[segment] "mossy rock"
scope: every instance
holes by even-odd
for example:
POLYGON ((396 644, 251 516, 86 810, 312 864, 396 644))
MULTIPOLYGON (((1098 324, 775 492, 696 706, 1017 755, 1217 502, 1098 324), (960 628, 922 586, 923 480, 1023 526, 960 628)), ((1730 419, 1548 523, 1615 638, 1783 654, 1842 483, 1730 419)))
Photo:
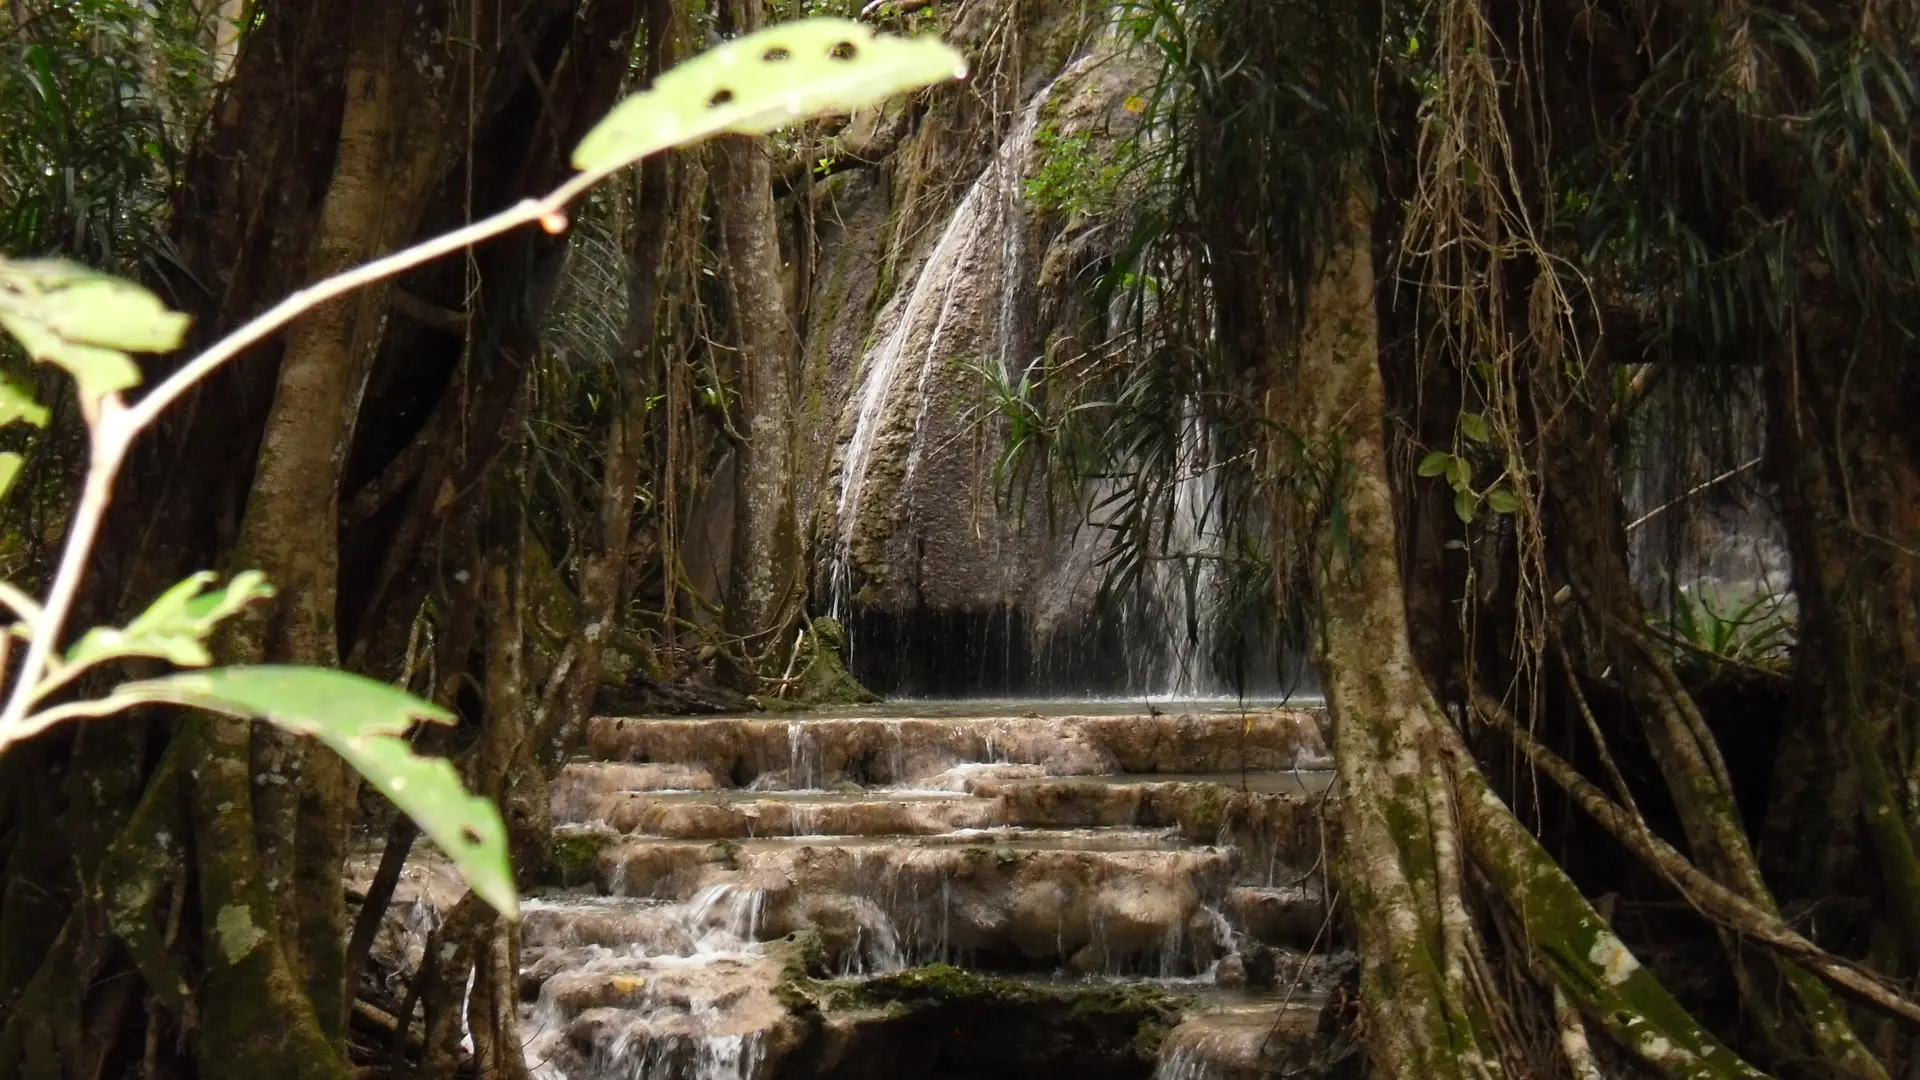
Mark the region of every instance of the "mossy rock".
MULTIPOLYGON (((845 632, 839 623, 830 617, 814 620, 802 646, 800 669, 791 694, 780 702, 801 707, 865 704, 877 702, 882 699, 856 680, 846 668, 841 658, 845 643, 845 632)), ((776 707, 774 702, 764 702, 769 708, 776 707)))
POLYGON ((937 1063, 941 1075, 1149 1077, 1165 1035, 1178 1024, 1192 999, 1151 984, 1047 983, 989 975, 936 963, 870 978, 828 981, 791 980, 789 994, 813 1004, 833 1026, 849 1034, 846 1053, 836 1056, 831 1074, 844 1080, 893 1080, 899 1076, 924 1075, 930 1063, 937 1063))
POLYGON ((550 883, 565 888, 574 888, 592 885, 596 882, 599 858, 602 852, 619 841, 620 835, 609 828, 559 828, 553 832, 547 875, 550 883))

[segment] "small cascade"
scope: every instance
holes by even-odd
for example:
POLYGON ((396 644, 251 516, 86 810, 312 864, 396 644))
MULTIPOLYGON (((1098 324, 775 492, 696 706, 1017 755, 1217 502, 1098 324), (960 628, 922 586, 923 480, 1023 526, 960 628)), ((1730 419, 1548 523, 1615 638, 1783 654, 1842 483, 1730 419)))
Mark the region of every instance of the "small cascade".
MULTIPOLYGON (((1277 863, 1296 882, 1324 861, 1311 771, 1327 765, 1321 719, 1285 708, 1047 713, 1017 701, 995 711, 926 716, 596 718, 586 740, 597 761, 569 763, 552 788, 555 819, 570 850, 592 850, 571 891, 546 892, 524 900, 521 930, 525 1057, 536 1080, 766 1080, 787 1075, 837 1076, 835 1064, 795 1060, 818 1052, 822 1013, 867 1007, 863 987, 893 979, 949 979, 954 994, 982 975, 1022 980, 1038 994, 1169 992, 1196 1003, 1169 1037, 1158 1075, 1186 1080, 1239 1080, 1263 1052, 1264 1034, 1291 1005, 1221 973, 1248 971, 1246 958, 1306 947, 1325 922, 1325 905, 1311 889, 1261 886, 1277 863), (962 973, 913 970, 940 962, 962 973)), ((408 942, 431 924, 430 906, 418 905, 393 936, 408 942)), ((1035 1038, 1053 1046, 1053 1025, 1035 1017, 1035 1038)), ((981 1036, 947 1025, 958 1046, 981 1036)), ((853 1025, 856 1039, 881 1029, 853 1025)))
POLYGON ((821 787, 817 747, 809 735, 807 726, 804 722, 795 720, 787 725, 789 767, 787 781, 790 788, 806 790, 817 789, 821 787))
POLYGON ((763 1056, 763 1040, 750 1034, 721 1035, 628 1033, 619 1043, 594 1057, 593 1066, 599 1075, 638 1080, 758 1080, 763 1056))
POLYGON ((1000 284, 992 332, 994 359, 1005 367, 1014 348, 1014 302, 1022 280, 1023 226, 1019 187, 1032 158, 1041 111, 1058 79, 1032 97, 984 170, 967 191, 902 298, 897 296, 881 319, 892 327, 859 367, 851 432, 839 462, 835 537, 828 557, 827 586, 829 612, 845 624, 852 613, 855 546, 877 450, 886 438, 906 439, 905 480, 910 481, 924 451, 922 436, 931 402, 927 386, 938 362, 952 358, 942 352, 942 344, 957 308, 968 298, 970 284, 983 275, 996 275, 1000 284), (912 427, 900 432, 899 394, 910 394, 912 427))
POLYGON ((743 948, 758 940, 766 905, 766 894, 764 890, 746 888, 731 884, 715 884, 702 889, 689 904, 691 925, 702 932, 699 944, 709 951, 743 948))

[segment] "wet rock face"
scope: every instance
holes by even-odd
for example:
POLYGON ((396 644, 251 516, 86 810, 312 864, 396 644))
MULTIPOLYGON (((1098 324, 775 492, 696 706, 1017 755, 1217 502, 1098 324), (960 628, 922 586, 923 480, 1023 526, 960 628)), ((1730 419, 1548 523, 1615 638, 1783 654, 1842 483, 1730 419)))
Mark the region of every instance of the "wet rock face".
MULTIPOLYGON (((696 768, 735 787, 818 788, 841 782, 898 785, 939 776, 957 764, 980 762, 1041 765, 1052 775, 1099 775, 1117 773, 1206 773, 1244 769, 1261 771, 1327 767, 1326 745, 1317 716, 1301 711, 1263 710, 1246 715, 1210 713, 1170 716, 1069 716, 1038 718, 859 718, 795 721, 736 719, 706 721, 597 718, 589 725, 588 748, 597 759, 635 763, 661 762, 696 768)), ((567 807, 577 821, 579 802, 567 807)))
POLYGON ((639 841, 608 851, 601 862, 607 890, 679 903, 730 903, 751 911, 739 918, 748 936, 775 937, 806 927, 820 932, 836 969, 860 971, 960 958, 976 965, 1016 970, 1069 965, 1088 972, 1121 971, 1186 974, 1204 970, 1225 948, 1205 901, 1223 892, 1237 865, 1235 851, 1152 851, 1153 836, 1129 838, 1140 849, 1107 851, 950 844, 827 844, 757 841, 742 844, 639 841))
POLYGON ((950 1078, 1051 1073, 1198 1080, 1257 1074, 1273 1054, 1217 1015, 1243 1009, 1287 1024, 1284 1001, 1315 1001, 1319 986, 1300 950, 1325 942, 1324 853, 1338 838, 1328 819, 1321 718, 1282 710, 1126 715, 968 715, 937 717, 857 716, 595 721, 589 743, 605 760, 570 763, 553 784, 555 881, 572 889, 528 899, 521 929, 523 1022, 539 1080, 772 1080, 905 1075, 950 1078), (1205 994, 1169 1012, 1167 986, 1205 987, 1205 994))

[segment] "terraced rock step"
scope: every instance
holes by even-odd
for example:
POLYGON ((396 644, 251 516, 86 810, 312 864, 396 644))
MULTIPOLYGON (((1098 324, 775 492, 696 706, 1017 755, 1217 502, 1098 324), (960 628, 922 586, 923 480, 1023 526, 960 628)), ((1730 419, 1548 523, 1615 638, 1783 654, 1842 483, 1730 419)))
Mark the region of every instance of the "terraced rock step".
POLYGON ((1323 1002, 1315 995, 1302 995, 1298 1001, 1247 1001, 1218 1005, 1191 1016, 1174 1029, 1162 1044, 1154 1080, 1263 1080, 1309 1066, 1310 1046, 1323 1002))
POLYGON ((776 938, 805 928, 818 931, 837 970, 883 970, 903 964, 955 959, 999 969, 1063 966, 1071 970, 1184 974, 1202 971, 1231 946, 1230 932, 1213 905, 1232 881, 1240 855, 1232 848, 1188 848, 1164 830, 1009 830, 928 837, 809 837, 712 843, 632 838, 601 853, 599 886, 608 893, 724 909, 719 919, 750 940, 776 938))
POLYGON ((1260 825, 1300 834, 1291 854, 1312 862, 1317 851, 1318 796, 1332 776, 1324 770, 1176 776, 1057 777, 1031 772, 1036 766, 959 766, 914 788, 844 786, 838 791, 748 791, 707 787, 688 790, 628 789, 624 785, 651 780, 644 766, 583 764, 568 766, 552 804, 556 823, 603 823, 616 830, 671 837, 712 839, 780 835, 915 835, 1013 825, 1043 827, 1136 825, 1179 828, 1185 837, 1202 843, 1219 839, 1221 830, 1260 825))
MULTIPOLYGON (((529 1064, 537 1080, 887 1080, 902 1076, 1238 1080, 1305 1063, 1311 1076, 1329 1075, 1308 1057, 1323 980, 1297 981, 1331 925, 1322 888, 1331 780, 1318 716, 1270 708, 1246 713, 1199 710, 1171 713, 595 720, 590 737, 596 759, 568 763, 551 788, 556 888, 526 899, 519 988, 529 1064)), ((419 966, 433 921, 461 892, 446 868, 407 880, 377 951, 401 971, 419 966)))
POLYGON ((668 719, 595 718, 588 730, 588 750, 596 760, 627 763, 663 763, 700 769, 720 787, 824 788, 841 782, 906 786, 939 775, 962 763, 1037 764, 1053 775, 1100 775, 1126 773, 1207 773, 1325 768, 1330 764, 1318 716, 1306 711, 1263 709, 1242 714, 1206 712, 1014 717, 856 717, 780 720, 758 718, 668 719))

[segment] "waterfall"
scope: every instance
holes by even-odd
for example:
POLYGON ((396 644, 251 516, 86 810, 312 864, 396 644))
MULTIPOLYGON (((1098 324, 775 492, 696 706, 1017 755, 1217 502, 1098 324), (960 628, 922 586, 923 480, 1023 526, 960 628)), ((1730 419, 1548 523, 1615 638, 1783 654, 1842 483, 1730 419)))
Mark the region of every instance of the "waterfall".
POLYGON ((839 465, 839 486, 835 510, 836 534, 828 565, 829 610, 844 623, 851 613, 854 547, 875 450, 888 423, 903 375, 911 368, 914 415, 906 466, 908 480, 917 468, 922 450, 920 437, 928 409, 927 383, 938 359, 941 341, 966 282, 981 271, 982 239, 998 235, 1000 287, 995 322, 995 359, 1005 368, 1013 342, 1013 313, 1023 252, 1018 191, 1033 151, 1041 111, 1058 78, 1034 95, 984 170, 971 186, 913 279, 912 287, 891 303, 891 329, 860 365, 852 430, 839 465), (924 347, 915 343, 924 329, 924 347))

